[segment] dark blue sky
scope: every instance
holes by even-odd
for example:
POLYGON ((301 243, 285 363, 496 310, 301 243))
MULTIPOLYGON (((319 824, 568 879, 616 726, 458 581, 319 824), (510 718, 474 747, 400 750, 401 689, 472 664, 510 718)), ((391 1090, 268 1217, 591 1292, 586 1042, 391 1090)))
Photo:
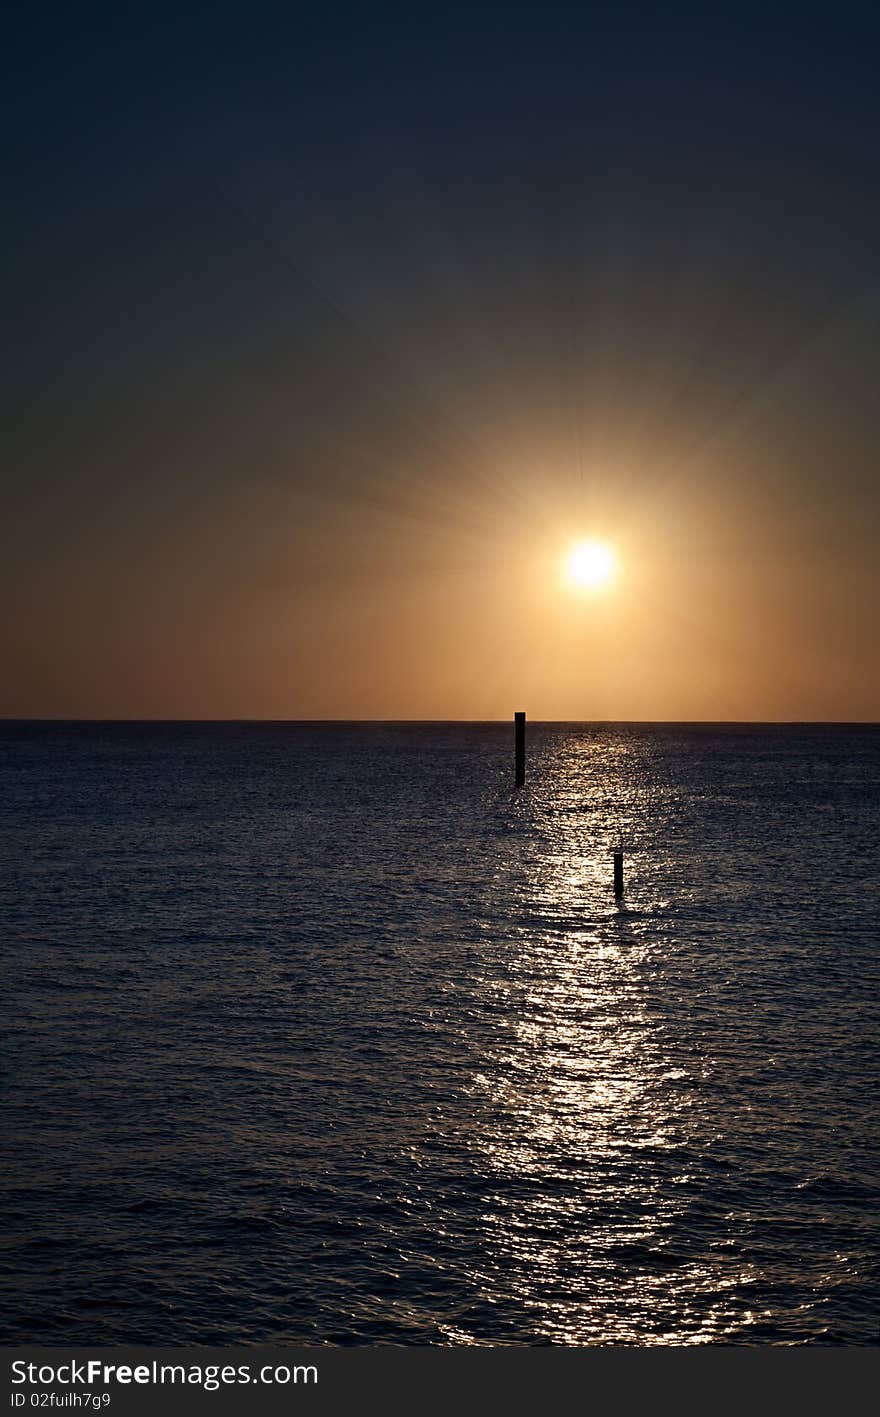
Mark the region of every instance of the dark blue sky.
MULTIPOLYGON (((325 700, 268 667, 286 635, 312 687, 348 643, 335 597, 383 582, 389 600, 408 598, 413 576, 461 572, 495 555, 513 505, 544 531, 565 516, 638 541, 650 511, 723 562, 733 522, 754 563, 791 562, 788 637, 797 639, 798 587, 823 577, 840 632, 852 647, 837 699, 796 678, 771 687, 763 660, 753 713, 738 690, 731 716, 798 715, 870 717, 878 685, 856 694, 865 602, 876 589, 877 475, 878 23, 866 11, 812 7, 503 6, 21 5, 7 10, 2 49, 6 161, 4 243, 5 602, 5 712, 338 712, 402 713, 420 697, 343 678, 325 700), (255 631, 278 613, 278 639, 254 657, 255 631), (231 664, 243 660, 259 692, 240 694, 231 664), (839 567, 862 567, 843 600, 839 567), (155 673, 147 677, 132 644, 147 644, 155 673), (331 608, 320 652, 321 595, 331 608)), ((401 631, 386 609, 379 636, 401 631)))

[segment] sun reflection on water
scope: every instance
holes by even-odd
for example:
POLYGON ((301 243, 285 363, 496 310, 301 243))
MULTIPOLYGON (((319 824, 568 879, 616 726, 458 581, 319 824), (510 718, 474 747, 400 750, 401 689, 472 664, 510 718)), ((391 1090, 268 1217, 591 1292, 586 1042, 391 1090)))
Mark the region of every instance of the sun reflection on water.
POLYGON ((739 1327, 762 1319, 742 1302, 754 1275, 751 1265, 695 1253, 688 1241, 691 1217, 702 1205, 689 1164, 694 1117, 704 1124, 699 1088, 710 1061, 690 1054, 683 1067, 678 1039, 658 1000, 657 976, 670 897, 645 860, 621 905, 612 898, 610 849, 619 834, 638 843, 653 788, 649 771, 633 772, 633 746, 617 738, 597 771, 595 744, 571 752, 553 774, 552 799, 537 789, 514 809, 526 815, 530 851, 524 852, 520 932, 510 945, 504 977, 487 973, 481 983, 483 1006, 510 1021, 503 1041, 470 1080, 473 1099, 495 1119, 488 1137, 475 1140, 476 1162, 491 1191, 483 1219, 495 1259, 492 1271, 473 1278, 485 1294, 502 1288, 533 1314, 534 1340, 561 1343, 680 1343, 683 1328, 690 1342, 717 1341, 734 1317, 739 1327))

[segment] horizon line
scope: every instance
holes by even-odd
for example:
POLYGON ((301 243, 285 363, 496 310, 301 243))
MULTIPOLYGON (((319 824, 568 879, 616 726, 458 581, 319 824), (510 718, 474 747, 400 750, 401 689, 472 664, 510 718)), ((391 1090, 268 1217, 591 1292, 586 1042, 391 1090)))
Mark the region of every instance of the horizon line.
MULTIPOLYGON (((241 718, 201 717, 113 716, 109 717, 0 715, 0 724, 86 724, 227 725, 349 725, 353 724, 400 725, 506 724, 513 722, 513 712, 507 718, 405 718, 353 717, 285 718, 253 717, 241 718)), ((660 718, 656 719, 592 718, 526 718, 533 724, 575 724, 609 726, 778 726, 879 727, 880 719, 753 719, 747 718, 701 719, 660 718)))

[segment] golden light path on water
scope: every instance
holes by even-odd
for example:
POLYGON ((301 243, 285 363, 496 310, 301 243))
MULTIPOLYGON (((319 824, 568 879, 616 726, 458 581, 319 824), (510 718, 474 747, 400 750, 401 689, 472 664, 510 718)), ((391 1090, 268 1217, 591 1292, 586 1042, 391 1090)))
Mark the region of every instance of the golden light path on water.
MULTIPOLYGON (((637 747, 619 740, 606 744, 599 765, 595 739, 554 762, 552 746, 541 763, 553 793, 537 788, 515 808, 531 827, 523 855, 524 914, 530 917, 510 953, 506 976, 485 975, 482 1004, 491 1015, 512 1020, 505 1044, 486 1057, 469 1084, 478 1110, 497 1119, 490 1132, 472 1139, 475 1169, 488 1178, 483 1221, 491 1266, 470 1276, 490 1304, 499 1289, 514 1294, 526 1312, 533 1310, 533 1341, 572 1344, 717 1342, 734 1322, 739 1332, 763 1318, 741 1299, 758 1274, 751 1261, 731 1262, 721 1241, 696 1257, 681 1236, 704 1204, 687 1155, 713 1141, 713 1122, 701 1103, 701 1084, 714 1069, 712 1057, 682 1052, 675 1024, 658 995, 655 979, 668 928, 670 860, 640 860, 636 888, 619 907, 610 894, 611 847, 621 831, 626 842, 646 842, 646 811, 651 772, 628 760, 637 747)), ((473 1342, 472 1336, 452 1324, 445 1329, 450 1342, 473 1342)))

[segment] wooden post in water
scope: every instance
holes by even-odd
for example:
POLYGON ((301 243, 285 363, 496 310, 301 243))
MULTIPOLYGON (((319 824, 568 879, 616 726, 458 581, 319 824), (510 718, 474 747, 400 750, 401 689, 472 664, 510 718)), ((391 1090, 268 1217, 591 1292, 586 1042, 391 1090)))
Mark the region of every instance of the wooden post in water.
POLYGON ((614 849, 613 858, 614 882, 614 894, 617 899, 623 898, 624 890, 623 855, 623 847, 622 843, 614 849))
POLYGON ((515 716, 515 780, 517 788, 525 784, 525 723, 526 715, 524 711, 516 711, 515 716))

